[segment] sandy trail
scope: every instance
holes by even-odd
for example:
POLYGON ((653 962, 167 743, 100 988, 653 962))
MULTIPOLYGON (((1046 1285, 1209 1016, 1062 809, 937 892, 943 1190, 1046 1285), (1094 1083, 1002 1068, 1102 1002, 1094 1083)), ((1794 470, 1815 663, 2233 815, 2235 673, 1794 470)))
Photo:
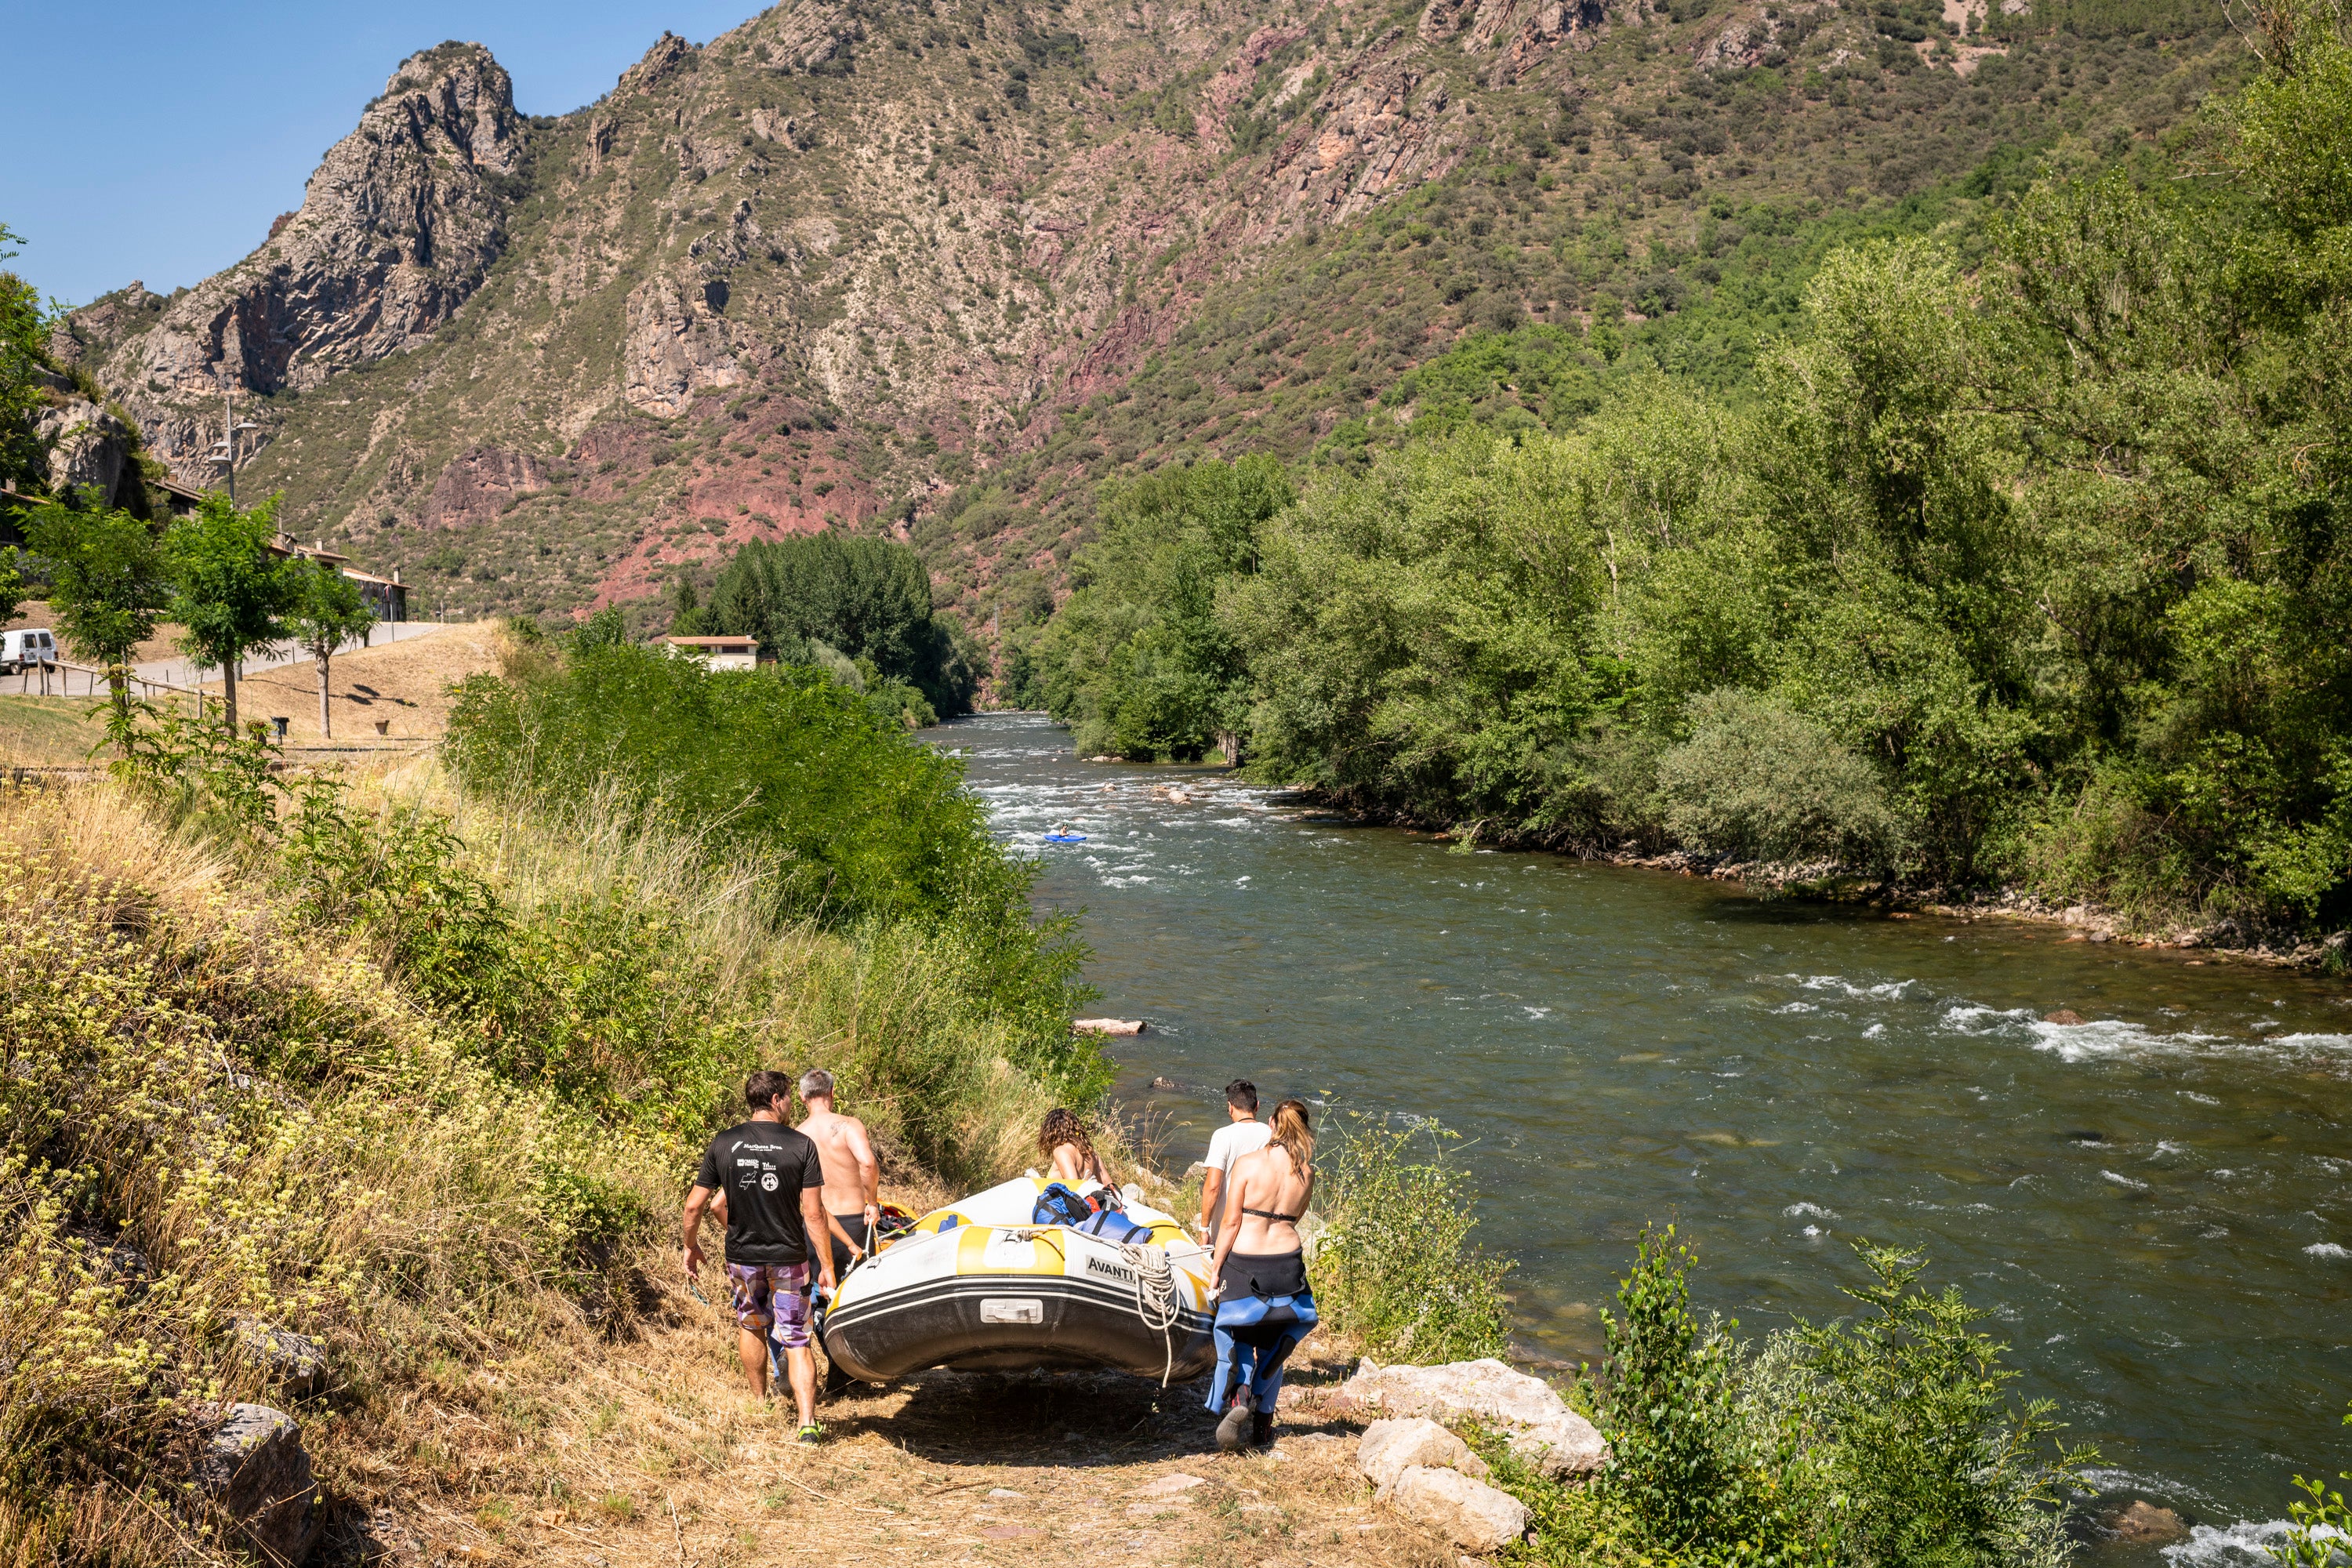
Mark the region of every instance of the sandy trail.
MULTIPOLYGON (((876 1564, 1094 1563, 1346 1568, 1452 1568, 1459 1556, 1431 1532, 1374 1507, 1353 1461, 1359 1426, 1287 1408, 1271 1453, 1219 1455, 1201 1388, 1114 1373, 922 1373, 885 1388, 861 1388, 820 1408, 828 1434, 822 1447, 796 1446, 790 1404, 754 1402, 734 1371, 731 1321, 721 1311, 676 1293, 637 1336, 570 1370, 519 1363, 477 1374, 404 1415, 418 1457, 362 1535, 352 1509, 325 1560, 443 1563, 533 1563, 601 1568, 876 1564)), ((1311 1340, 1294 1361, 1294 1385, 1303 1392, 1341 1376, 1349 1359, 1311 1340)))

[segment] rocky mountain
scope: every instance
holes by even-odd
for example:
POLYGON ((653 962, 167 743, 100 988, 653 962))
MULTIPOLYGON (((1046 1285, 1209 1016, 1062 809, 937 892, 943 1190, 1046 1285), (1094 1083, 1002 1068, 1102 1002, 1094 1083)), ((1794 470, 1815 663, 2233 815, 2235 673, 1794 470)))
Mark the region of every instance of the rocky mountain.
POLYGON ((96 376, 183 481, 209 484, 224 384, 255 429, 240 490, 285 489, 288 525, 424 584, 421 599, 467 610, 557 612, 649 598, 742 540, 829 526, 888 530, 926 548, 943 595, 973 619, 1049 595, 1104 476, 1189 451, 1272 446, 1297 455, 1360 426, 1402 378, 1472 335, 1553 321, 1601 368, 1620 330, 1735 295, 1751 272, 1769 310, 1809 229, 1959 180, 2006 147, 2124 148, 2176 120, 2231 52, 2218 15, 2086 10, 1970 9, 1959 0, 1433 0, 1402 8, 1337 0, 793 0, 698 48, 667 34, 596 103, 559 118, 518 115, 506 72, 478 45, 449 43, 408 58, 312 175, 304 201, 243 263, 166 300, 132 285, 60 325, 56 353, 96 376))

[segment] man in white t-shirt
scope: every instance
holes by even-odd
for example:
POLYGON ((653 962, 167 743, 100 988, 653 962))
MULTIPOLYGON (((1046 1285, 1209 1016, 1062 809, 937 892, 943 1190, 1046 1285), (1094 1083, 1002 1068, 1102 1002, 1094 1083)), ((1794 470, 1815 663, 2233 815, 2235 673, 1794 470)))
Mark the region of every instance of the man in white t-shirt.
POLYGON ((1205 1162, 1206 1168, 1199 1225, 1205 1245, 1215 1246, 1215 1228, 1223 1212, 1225 1182, 1236 1159, 1265 1148, 1272 1134, 1267 1125, 1257 1121, 1258 1095, 1253 1082, 1238 1079, 1225 1087, 1230 1124, 1217 1130, 1212 1138, 1205 1162))

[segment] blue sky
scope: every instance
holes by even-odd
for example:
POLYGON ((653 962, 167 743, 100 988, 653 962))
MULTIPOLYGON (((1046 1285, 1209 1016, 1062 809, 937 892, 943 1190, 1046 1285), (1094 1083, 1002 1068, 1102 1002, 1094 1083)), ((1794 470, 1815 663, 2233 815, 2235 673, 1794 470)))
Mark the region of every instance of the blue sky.
POLYGON ((229 0, 205 8, 139 0, 5 0, 8 89, 0 94, 0 223, 24 238, 8 268, 71 305, 138 279, 158 292, 193 283, 243 257, 265 237, 273 216, 299 205, 305 181, 325 150, 348 132, 404 57, 452 37, 485 43, 512 76, 518 107, 529 113, 562 113, 593 100, 667 28, 701 44, 759 11, 759 0, 417 0, 389 5, 229 0))

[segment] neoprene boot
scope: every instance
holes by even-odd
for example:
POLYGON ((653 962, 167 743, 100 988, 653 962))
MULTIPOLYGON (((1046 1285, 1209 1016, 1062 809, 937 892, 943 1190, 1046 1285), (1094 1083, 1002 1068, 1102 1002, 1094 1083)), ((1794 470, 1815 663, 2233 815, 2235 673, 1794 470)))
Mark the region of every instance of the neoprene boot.
POLYGON ((1251 1423, 1250 1444, 1253 1447, 1261 1448, 1270 1447, 1275 1440, 1275 1415, 1271 1412, 1253 1413, 1251 1423))
POLYGON ((1236 1393, 1233 1403, 1216 1428, 1216 1438, 1220 1450, 1235 1453, 1244 1447, 1245 1436, 1253 1426, 1254 1407, 1252 1391, 1245 1385, 1236 1393))

